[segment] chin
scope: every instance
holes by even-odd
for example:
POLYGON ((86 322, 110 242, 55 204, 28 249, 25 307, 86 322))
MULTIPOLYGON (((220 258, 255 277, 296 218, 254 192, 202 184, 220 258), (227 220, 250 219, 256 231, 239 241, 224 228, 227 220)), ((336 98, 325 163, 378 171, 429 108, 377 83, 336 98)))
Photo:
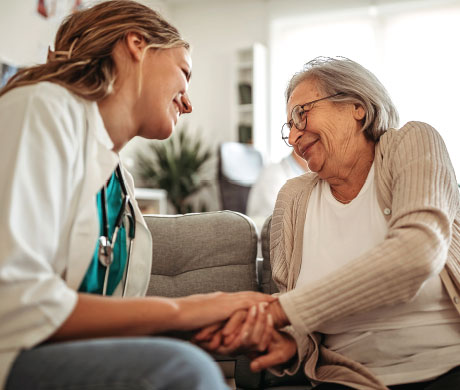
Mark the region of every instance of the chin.
POLYGON ((161 140, 165 140, 169 138, 173 132, 174 130, 174 123, 170 123, 168 126, 156 127, 152 129, 145 131, 141 136, 148 139, 161 140))
POLYGON ((317 173, 321 170, 321 168, 320 164, 319 164, 313 160, 314 161, 307 161, 306 159, 310 171, 317 173))

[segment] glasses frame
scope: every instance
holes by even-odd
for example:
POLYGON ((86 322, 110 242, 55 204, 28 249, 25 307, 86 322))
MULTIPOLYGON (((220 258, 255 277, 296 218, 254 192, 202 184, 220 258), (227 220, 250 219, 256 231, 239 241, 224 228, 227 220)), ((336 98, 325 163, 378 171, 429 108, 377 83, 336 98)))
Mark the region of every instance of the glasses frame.
POLYGON ((293 125, 300 131, 304 131, 306 127, 307 123, 307 116, 305 116, 304 124, 301 129, 302 124, 297 125, 292 118, 293 118, 294 109, 295 111, 299 106, 305 113, 304 107, 318 102, 320 101, 329 99, 344 94, 343 91, 335 94, 331 95, 312 101, 299 105, 294 106, 291 112, 291 121, 284 123, 281 129, 281 137, 285 143, 289 147, 294 147, 289 142, 289 135, 293 125), (284 130, 285 126, 288 131, 286 130, 288 134, 286 137, 284 134, 284 130))

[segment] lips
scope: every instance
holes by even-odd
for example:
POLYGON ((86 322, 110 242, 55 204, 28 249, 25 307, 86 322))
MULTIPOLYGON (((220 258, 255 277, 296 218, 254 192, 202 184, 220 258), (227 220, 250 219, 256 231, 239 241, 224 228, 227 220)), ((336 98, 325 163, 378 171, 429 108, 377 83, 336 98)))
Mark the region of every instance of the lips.
POLYGON ((302 152, 302 156, 306 156, 305 155, 311 148, 311 147, 319 141, 319 139, 317 139, 309 143, 304 147, 306 148, 303 148, 302 152))

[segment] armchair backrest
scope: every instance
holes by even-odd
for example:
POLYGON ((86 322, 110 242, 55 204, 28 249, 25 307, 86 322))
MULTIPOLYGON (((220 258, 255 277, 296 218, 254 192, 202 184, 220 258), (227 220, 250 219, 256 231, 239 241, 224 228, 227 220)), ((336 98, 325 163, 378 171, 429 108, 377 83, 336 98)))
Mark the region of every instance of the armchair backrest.
POLYGON ((145 219, 152 235, 153 242, 152 265, 151 277, 147 295, 151 295, 175 297, 217 291, 225 291, 230 292, 246 290, 258 291, 256 276, 257 237, 255 225, 249 218, 239 213, 230 211, 220 211, 203 213, 179 215, 146 215, 145 219))

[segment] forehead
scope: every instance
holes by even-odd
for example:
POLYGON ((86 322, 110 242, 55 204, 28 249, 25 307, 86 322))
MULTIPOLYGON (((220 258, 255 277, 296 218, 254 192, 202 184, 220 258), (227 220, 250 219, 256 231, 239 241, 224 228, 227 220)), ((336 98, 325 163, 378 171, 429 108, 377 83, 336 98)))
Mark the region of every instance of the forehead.
POLYGON ((301 105, 314 100, 321 98, 321 93, 314 79, 308 79, 303 81, 298 85, 296 86, 288 100, 287 108, 287 112, 289 115, 293 107, 297 105, 301 105))
POLYGON ((192 65, 192 61, 191 56, 189 50, 184 47, 179 47, 175 48, 167 49, 166 51, 174 60, 177 64, 181 65, 185 65, 189 68, 191 69, 192 65))

